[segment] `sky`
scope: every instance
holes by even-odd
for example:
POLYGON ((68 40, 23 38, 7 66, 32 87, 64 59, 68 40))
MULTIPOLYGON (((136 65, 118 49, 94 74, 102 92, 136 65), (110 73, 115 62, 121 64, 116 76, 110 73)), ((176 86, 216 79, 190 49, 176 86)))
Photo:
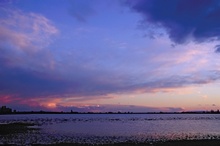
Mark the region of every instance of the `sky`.
POLYGON ((0 106, 4 105, 20 111, 35 110, 61 111, 96 112, 157 112, 161 111, 170 112, 212 110, 220 109, 220 18, 220 0, 214 0, 61 0, 0 0, 0 106))

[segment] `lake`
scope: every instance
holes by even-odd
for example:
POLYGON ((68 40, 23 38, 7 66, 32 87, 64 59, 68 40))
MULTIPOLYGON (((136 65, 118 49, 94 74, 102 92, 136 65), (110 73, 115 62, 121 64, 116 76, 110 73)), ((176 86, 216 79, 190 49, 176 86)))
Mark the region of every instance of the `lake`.
POLYGON ((0 115, 0 123, 2 124, 19 122, 34 123, 36 127, 41 129, 38 131, 23 133, 18 133, 7 135, 0 135, 0 144, 7 143, 22 143, 20 144, 36 143, 47 144, 61 142, 84 143, 114 143, 132 141, 143 142, 175 140, 207 139, 220 139, 220 114, 38 114, 34 114, 32 115, 0 115))

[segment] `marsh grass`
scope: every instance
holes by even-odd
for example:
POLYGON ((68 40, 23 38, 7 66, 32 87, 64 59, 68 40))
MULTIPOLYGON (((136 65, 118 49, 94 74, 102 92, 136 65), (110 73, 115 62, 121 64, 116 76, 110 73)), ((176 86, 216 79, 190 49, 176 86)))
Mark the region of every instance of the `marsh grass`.
POLYGON ((19 122, 17 123, 12 123, 4 124, 0 124, 0 135, 5 135, 19 133, 26 133, 30 131, 38 130, 40 128, 34 128, 30 126, 35 126, 35 124, 31 123, 27 123, 19 122))

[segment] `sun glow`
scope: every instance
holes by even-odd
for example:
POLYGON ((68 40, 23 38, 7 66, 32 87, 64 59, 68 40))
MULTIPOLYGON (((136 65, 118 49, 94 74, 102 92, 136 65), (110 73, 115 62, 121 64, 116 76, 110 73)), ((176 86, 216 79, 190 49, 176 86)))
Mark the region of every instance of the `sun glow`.
POLYGON ((49 108, 56 108, 56 103, 48 103, 47 106, 49 108))

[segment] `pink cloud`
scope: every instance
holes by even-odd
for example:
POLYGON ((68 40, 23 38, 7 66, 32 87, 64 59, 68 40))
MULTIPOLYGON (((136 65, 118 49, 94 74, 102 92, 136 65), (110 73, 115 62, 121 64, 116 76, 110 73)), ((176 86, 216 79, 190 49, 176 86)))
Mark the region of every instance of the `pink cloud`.
POLYGON ((0 30, 1 46, 3 45, 5 46, 10 45, 17 51, 22 50, 26 52, 34 52, 43 49, 49 45, 52 40, 51 36, 58 34, 58 29, 54 26, 50 20, 43 16, 39 14, 31 13, 25 13, 20 10, 14 9, 15 10, 0 8, 1 12, 5 15, 0 19, 1 26, 0 30))
POLYGON ((30 68, 30 65, 34 69, 39 68, 42 70, 46 68, 49 69, 54 69, 54 59, 52 54, 48 48, 53 41, 53 39, 59 32, 58 30, 49 19, 39 14, 33 13, 26 13, 20 10, 16 9, 9 9, 0 7, 0 11, 2 14, 0 20, 0 46, 1 52, 5 52, 2 54, 0 54, 1 59, 3 59, 6 65, 12 67, 30 68), (40 59, 43 62, 39 62, 40 59))

